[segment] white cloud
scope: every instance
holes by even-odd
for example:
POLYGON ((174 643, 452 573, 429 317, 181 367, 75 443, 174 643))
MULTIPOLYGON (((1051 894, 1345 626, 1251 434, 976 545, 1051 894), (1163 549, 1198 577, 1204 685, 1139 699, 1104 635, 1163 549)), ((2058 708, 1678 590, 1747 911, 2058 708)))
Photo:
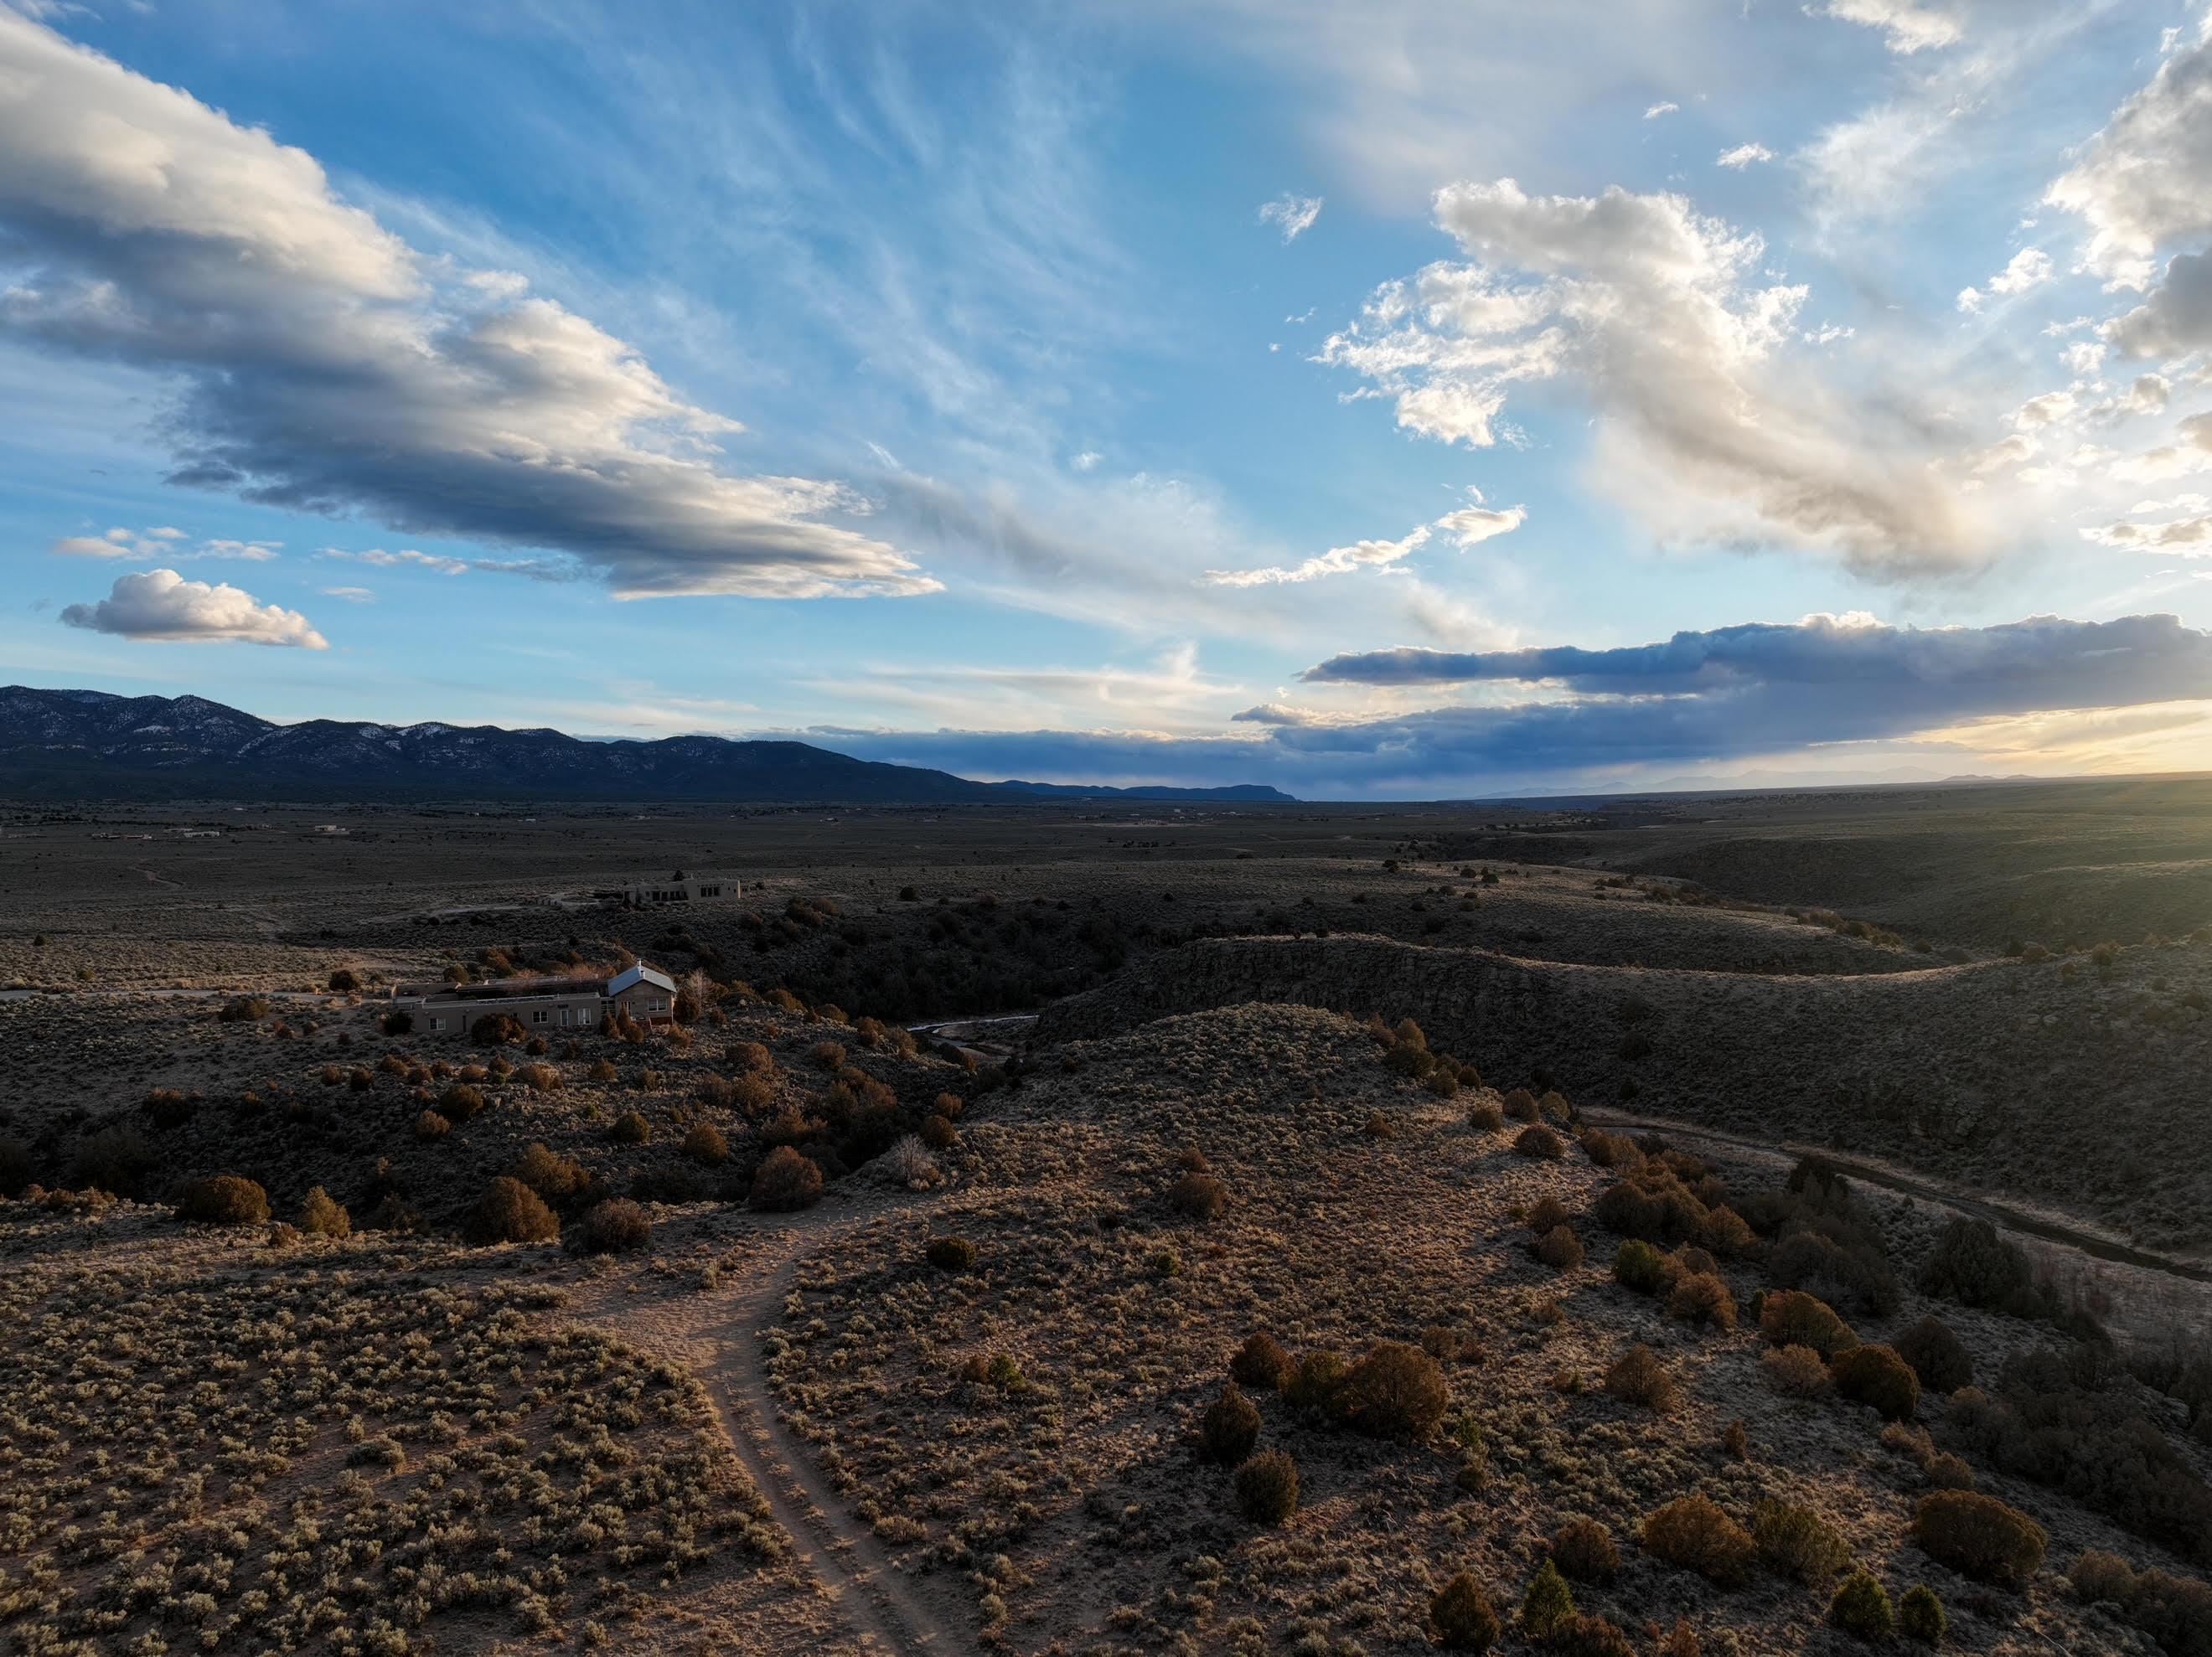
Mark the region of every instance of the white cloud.
POLYGON ((371 604, 376 600, 373 590, 356 586, 337 586, 320 589, 325 595, 356 604, 371 604))
POLYGON ((1990 295, 2010 297, 2023 294, 2052 279, 2055 266, 2047 253, 2039 248, 2025 248, 2015 253, 2002 270, 1988 279, 1984 288, 1970 286, 1959 293, 1956 307, 1964 313, 1978 313, 1990 295))
POLYGON ((2052 261, 2042 249, 2030 247, 2015 253, 2003 270, 1990 279, 1987 284, 1990 292, 2002 295, 2014 295, 2026 292, 2050 280, 2053 273, 2052 261))
POLYGON ((171 568, 118 575, 108 597, 91 604, 74 604, 63 610, 60 620, 70 626, 141 640, 186 641, 240 641, 268 646, 327 649, 327 641, 301 613, 257 602, 251 595, 234 586, 190 581, 171 568))
POLYGON ((2121 104, 2105 127, 2081 149, 2079 161, 2049 187, 2045 200, 2081 215, 2092 234, 2084 255, 2088 264, 2120 287, 2149 287, 2156 272, 2153 257, 2164 246, 2212 231, 2212 13, 2201 21, 2195 41, 2169 52, 2148 84, 2121 104))
POLYGON ((1917 0, 1829 0, 1820 9, 1826 16, 1883 31, 1889 51, 1902 55, 1954 45, 1964 37, 1959 21, 1945 12, 1920 4, 1917 0))
POLYGON ((1472 547, 1489 539, 1515 531, 1528 520, 1527 507, 1518 505, 1499 510, 1477 504, 1456 510, 1437 521, 1436 527, 1452 536, 1462 549, 1472 547))
POLYGON ((1679 112, 1680 107, 1678 103, 1672 101, 1662 101, 1652 104, 1644 111, 1643 118, 1647 121, 1659 118, 1679 112))
POLYGON ((1076 471, 1087 473, 1094 470, 1103 459, 1103 454, 1094 450, 1085 450, 1075 455, 1070 464, 1076 471))
POLYGON ((2105 525, 2085 529, 2081 532, 2086 540, 2116 549, 2192 558, 2212 557, 2212 515, 2203 514, 2160 522, 2121 520, 2105 525))
POLYGON ((1203 579, 1216 586, 1243 587, 1302 583, 1364 568, 1383 568, 1399 563, 1426 543, 1432 531, 1429 525, 1420 525, 1399 540, 1366 540, 1328 549, 1297 565, 1237 571, 1208 570, 1203 579))
POLYGON ((133 556, 132 549, 104 537, 76 536, 59 538, 49 549, 53 554, 67 556, 123 559, 133 556))
POLYGON ((1261 222, 1274 224, 1280 229, 1284 243, 1287 244, 1294 240, 1316 222, 1323 205, 1323 197, 1285 194, 1262 205, 1257 212, 1261 222))
POLYGON ((1728 169, 1742 170, 1754 164, 1769 162, 1774 159, 1774 153, 1763 144, 1753 142, 1742 144, 1721 153, 1716 157, 1717 165, 1728 169))
POLYGON ((1932 469, 1925 425, 1897 398, 1846 400, 1784 355, 1808 290, 1784 282, 1755 282, 1766 253, 1760 237, 1698 213, 1680 196, 1609 190, 1601 197, 1531 197, 1510 179, 1448 186, 1437 196, 1437 222, 1458 240, 1468 263, 1440 263, 1376 291, 1356 323, 1327 340, 1320 359, 1352 370, 1395 404, 1400 425, 1422 435, 1486 447, 1497 440, 1498 417, 1516 387, 1552 381, 1579 395, 1596 418, 1593 476, 1661 534, 1745 546, 1787 546, 1838 551, 1860 569, 1892 575, 1973 562, 1988 543, 1965 503, 1932 469))
POLYGON ((392 552, 380 548, 355 551, 327 547, 318 555, 319 558, 362 563, 380 568, 416 567, 449 576, 465 573, 471 567, 469 561, 447 555, 428 554, 410 548, 392 552))
POLYGON ((11 282, 0 295, 0 332, 56 352, 122 361, 176 376, 183 390, 165 422, 179 461, 173 480, 294 509, 363 514, 400 528, 550 549, 572 557, 625 598, 708 592, 785 598, 923 592, 937 586, 892 546, 834 520, 865 511, 866 503, 841 484, 806 477, 732 475, 720 469, 720 445, 738 424, 678 395, 630 347, 551 300, 526 295, 516 277, 430 261, 334 191, 313 158, 0 7, 0 218, 10 234, 11 282))

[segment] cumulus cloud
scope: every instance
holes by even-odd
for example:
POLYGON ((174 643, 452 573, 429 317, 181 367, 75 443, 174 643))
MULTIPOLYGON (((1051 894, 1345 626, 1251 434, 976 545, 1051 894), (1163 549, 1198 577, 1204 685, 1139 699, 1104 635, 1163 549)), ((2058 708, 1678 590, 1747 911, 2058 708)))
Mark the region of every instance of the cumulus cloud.
POLYGON ((69 626, 143 640, 188 641, 240 641, 267 646, 327 649, 327 641, 301 613, 256 601, 249 593, 231 586, 190 581, 172 568, 118 575, 108 597, 91 604, 74 604, 63 610, 60 619, 69 626))
POLYGON ((1741 171, 1754 164, 1771 162, 1774 158, 1774 152, 1763 144, 1753 142, 1742 144, 1722 152, 1716 158, 1717 165, 1723 168, 1741 171))
POLYGON ((1925 424, 1901 412, 1899 398, 1845 400, 1789 357, 1806 288, 1760 278, 1766 251, 1759 236, 1698 213, 1683 197, 1611 189, 1598 197, 1534 197, 1509 179, 1449 185, 1436 197, 1436 219, 1468 255, 1378 288, 1353 325, 1325 342, 1320 360, 1352 370, 1394 403, 1399 425, 1415 434, 1477 446, 1493 445, 1509 396, 1542 384, 1579 396, 1597 418, 1594 476, 1662 535, 1749 547, 1781 546, 1837 552, 1867 574, 1906 575, 1971 563, 1987 550, 1985 532, 1931 463, 1925 424))
POLYGON ((2124 355, 2136 358, 2168 359, 2212 345, 2212 253, 2200 252, 2174 256, 2143 304, 2114 320, 2106 331, 2112 344, 2124 355))
MULTIPOLYGON (((1818 744, 1920 740, 1970 746, 1976 721, 1996 721, 2016 735, 2031 717, 2200 701, 2212 695, 2212 634, 2185 627, 2170 614, 2092 623, 2045 617, 1988 628, 1921 629, 1886 626, 1864 616, 1814 616, 1795 624, 1729 627, 1626 650, 1542 649, 1473 653, 1435 661, 1407 677, 1395 663, 1379 682, 1395 684, 1489 681, 1553 688, 1553 699, 1430 708, 1372 717, 1267 701, 1235 716, 1243 737, 1170 737, 1143 733, 1036 731, 842 734, 829 745, 871 757, 943 766, 969 775, 1201 782, 1262 780, 1310 797, 1358 794, 1437 796, 1620 769, 1785 755, 1818 744)), ((2160 718, 2201 724, 2202 712, 2168 708, 2160 718)), ((2034 759, 2032 744, 2020 742, 2014 762, 2034 759)))
POLYGON ((1925 50, 1952 46, 1963 38, 1963 29, 1955 17, 1913 0, 1830 0, 1820 9, 1826 16, 1882 31, 1889 51, 1907 56, 1925 50))
POLYGON ((461 271, 422 257, 367 213, 339 198, 313 158, 0 7, 0 241, 9 278, 0 295, 0 332, 54 351, 123 361, 172 377, 179 389, 164 429, 179 462, 172 479, 295 510, 363 513, 396 528, 547 549, 570 556, 624 598, 706 592, 789 598, 927 592, 937 586, 893 547, 840 521, 867 505, 842 484, 799 476, 732 475, 718 463, 738 423, 684 399, 626 344, 500 271, 461 271))
POLYGON ((2015 254, 2003 270, 1989 279, 1985 288, 1971 286, 1960 291, 1957 300, 1958 309, 1970 313, 1979 312, 1988 295, 2011 296, 2024 293, 2050 280, 2055 270, 2050 257, 2039 248, 2026 248, 2015 254))
POLYGON ((1285 245, 1293 241, 1316 222, 1323 205, 1323 197, 1285 194, 1261 205, 1258 211, 1260 222, 1273 224, 1279 228, 1285 245))
POLYGON ((2092 233, 2085 256, 2089 265, 2121 287, 2148 287, 2155 274, 2154 255, 2163 247, 2212 231, 2212 194, 2204 185, 2212 174, 2212 14, 2206 14, 2192 42, 2178 39, 2146 86, 2123 102, 2104 128, 2081 149, 2076 163, 2050 186, 2045 200, 2081 215, 2092 233))

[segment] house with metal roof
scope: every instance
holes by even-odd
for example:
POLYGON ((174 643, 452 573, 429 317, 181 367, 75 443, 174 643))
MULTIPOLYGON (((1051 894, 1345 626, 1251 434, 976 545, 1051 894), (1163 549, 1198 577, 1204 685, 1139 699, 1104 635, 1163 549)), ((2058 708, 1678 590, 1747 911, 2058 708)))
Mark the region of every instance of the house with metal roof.
POLYGON ((670 974, 641 962, 607 976, 520 978, 417 989, 402 985, 392 992, 393 1006, 412 1013, 415 1034, 428 1036, 468 1035, 484 1017, 506 1016, 531 1035, 571 1035, 595 1029, 618 1011, 642 1024, 669 1023, 674 1017, 677 986, 670 974))

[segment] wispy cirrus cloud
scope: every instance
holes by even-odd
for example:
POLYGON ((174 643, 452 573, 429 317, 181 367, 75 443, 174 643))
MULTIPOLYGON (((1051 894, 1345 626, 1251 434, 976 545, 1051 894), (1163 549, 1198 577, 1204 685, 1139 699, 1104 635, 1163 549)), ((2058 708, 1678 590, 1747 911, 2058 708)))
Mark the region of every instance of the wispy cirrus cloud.
POLYGON ((1310 228, 1319 217, 1324 203, 1322 197, 1304 197, 1287 192, 1263 204, 1257 211, 1261 222, 1274 225, 1280 232, 1283 242, 1288 244, 1310 228))

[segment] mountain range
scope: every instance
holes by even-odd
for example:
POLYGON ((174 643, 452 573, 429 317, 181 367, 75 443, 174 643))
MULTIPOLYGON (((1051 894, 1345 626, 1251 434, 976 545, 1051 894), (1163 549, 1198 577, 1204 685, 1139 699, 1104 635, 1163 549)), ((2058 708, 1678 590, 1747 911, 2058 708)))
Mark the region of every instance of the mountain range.
POLYGON ((975 781, 939 770, 860 760, 804 743, 685 735, 653 740, 584 740, 549 729, 311 720, 280 725, 196 695, 127 697, 92 690, 0 687, 0 798, 47 800, 64 798, 463 799, 863 804, 949 804, 1092 798, 1245 803, 1287 802, 1292 798, 1267 786, 1241 785, 1214 788, 1127 787, 975 781))

